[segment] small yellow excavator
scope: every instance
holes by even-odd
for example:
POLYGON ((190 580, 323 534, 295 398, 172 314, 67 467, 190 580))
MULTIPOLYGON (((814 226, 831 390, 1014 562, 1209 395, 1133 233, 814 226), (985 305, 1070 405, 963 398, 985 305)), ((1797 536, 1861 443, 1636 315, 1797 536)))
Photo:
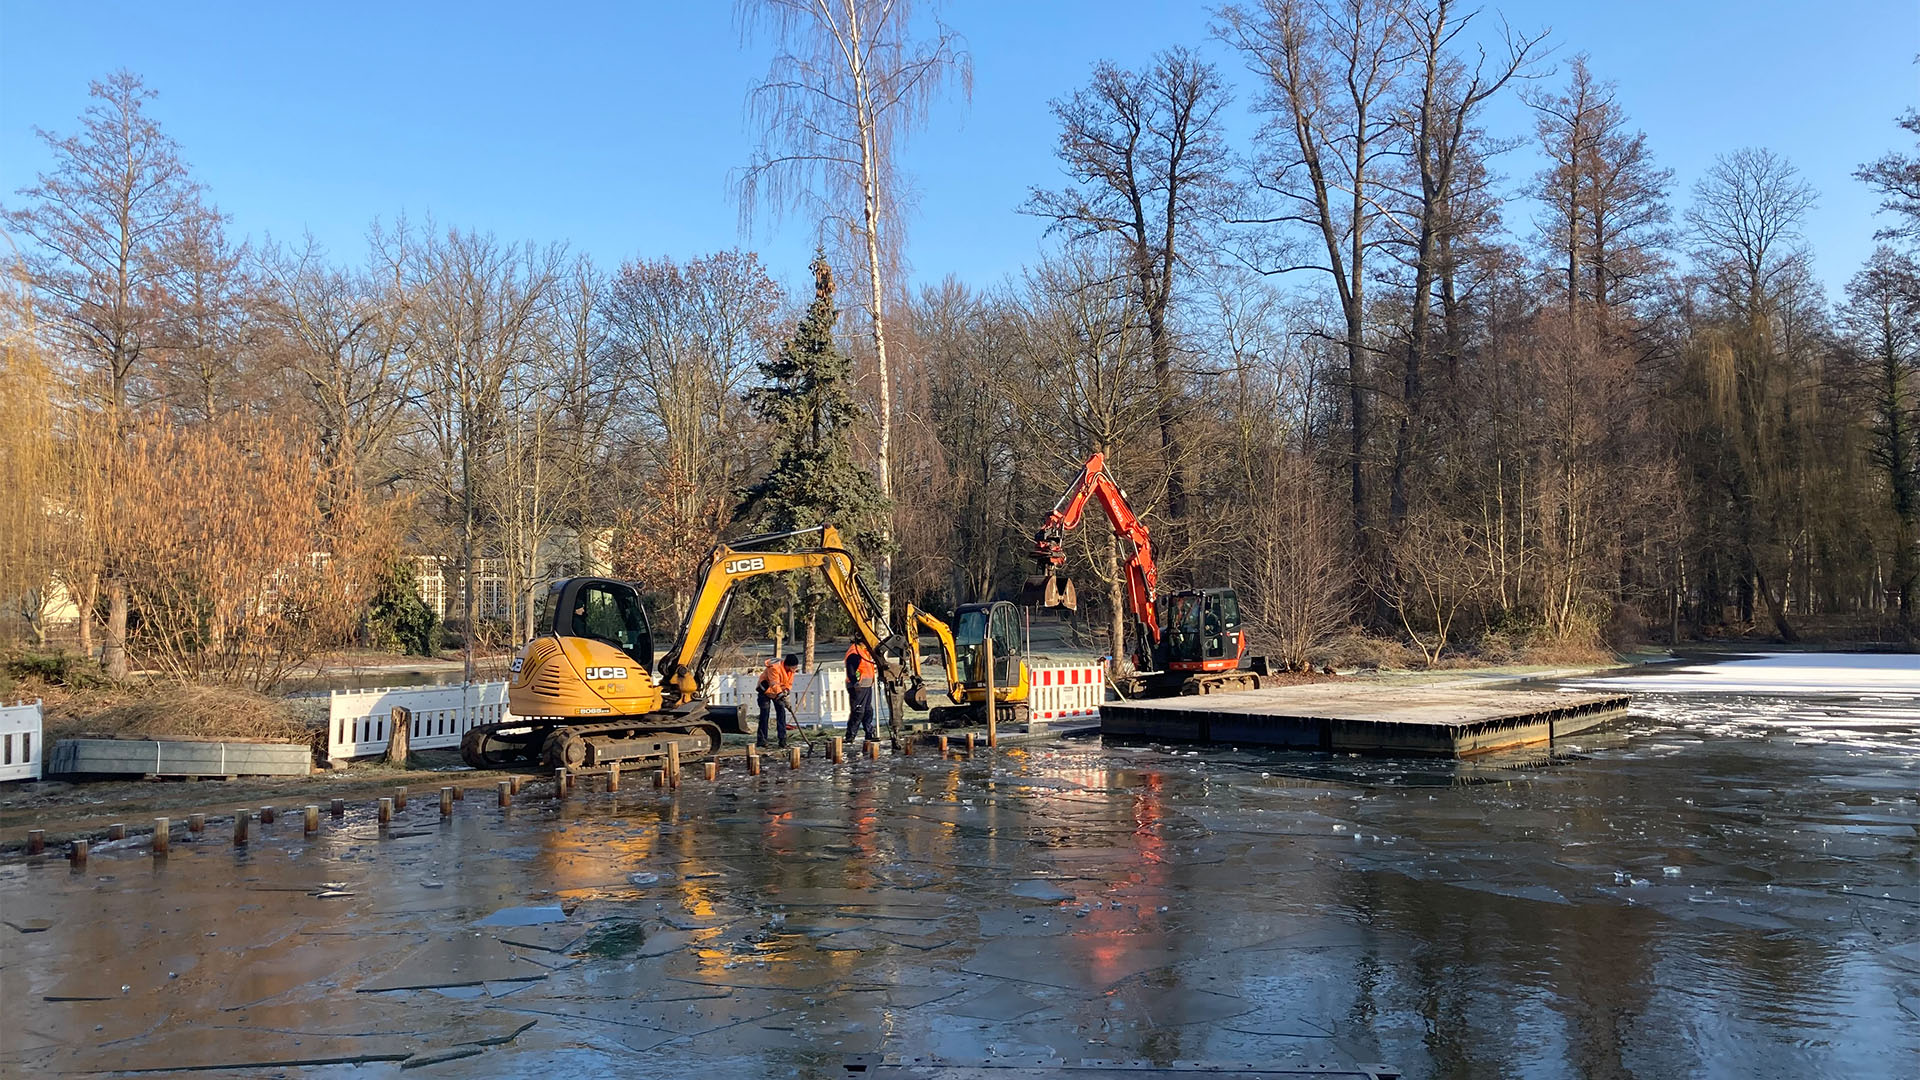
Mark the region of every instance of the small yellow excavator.
POLYGON ((900 715, 902 677, 898 664, 886 658, 894 635, 855 569, 854 559, 832 525, 812 529, 751 537, 715 546, 705 562, 688 618, 677 640, 656 665, 652 627, 638 591, 631 583, 599 577, 578 577, 552 582, 537 614, 536 633, 512 663, 508 693, 512 720, 473 728, 462 739, 462 758, 476 769, 532 761, 553 768, 665 759, 673 746, 684 763, 717 751, 724 727, 743 732, 738 706, 710 706, 703 696, 711 652, 723 629, 736 585, 762 575, 819 569, 847 612, 858 636, 873 654, 894 715, 900 715), (817 546, 781 551, 778 544, 819 533, 817 546))
POLYGON ((950 726, 985 722, 986 692, 984 644, 991 636, 996 722, 1027 723, 1030 713, 1031 675, 1022 653, 1018 608, 1005 601, 961 605, 956 612, 957 629, 910 603, 905 606, 905 649, 909 673, 905 704, 917 710, 927 710, 933 723, 950 726), (947 694, 953 705, 930 707, 918 649, 921 630, 932 631, 940 644, 947 680, 947 694))

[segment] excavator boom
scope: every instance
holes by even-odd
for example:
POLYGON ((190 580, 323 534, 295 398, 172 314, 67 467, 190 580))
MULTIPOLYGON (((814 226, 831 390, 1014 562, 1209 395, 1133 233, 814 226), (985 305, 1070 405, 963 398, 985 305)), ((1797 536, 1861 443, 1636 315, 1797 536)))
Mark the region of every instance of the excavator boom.
POLYGON ((699 697, 713 645, 725 623, 735 586, 747 579, 769 574, 819 568, 854 625, 855 633, 875 657, 885 682, 898 678, 898 673, 883 654, 892 635, 883 615, 855 573, 852 555, 843 545, 837 530, 830 525, 801 531, 752 537, 729 544, 716 545, 706 561, 690 612, 678 639, 661 661, 662 683, 668 690, 669 705, 699 697), (768 545, 815 532, 821 534, 818 546, 792 551, 769 550, 768 545))
POLYGON ((1034 555, 1042 572, 1027 582, 1022 597, 1022 604, 1074 608, 1077 601, 1076 591, 1065 575, 1064 533, 1080 525, 1089 501, 1097 501, 1117 535, 1127 540, 1131 549, 1125 566, 1128 609, 1139 625, 1141 636, 1137 667, 1150 667, 1152 652, 1160 646, 1161 630, 1155 599, 1158 579, 1149 532, 1106 467, 1104 455, 1096 452, 1087 460, 1078 476, 1062 495, 1035 536, 1034 555))

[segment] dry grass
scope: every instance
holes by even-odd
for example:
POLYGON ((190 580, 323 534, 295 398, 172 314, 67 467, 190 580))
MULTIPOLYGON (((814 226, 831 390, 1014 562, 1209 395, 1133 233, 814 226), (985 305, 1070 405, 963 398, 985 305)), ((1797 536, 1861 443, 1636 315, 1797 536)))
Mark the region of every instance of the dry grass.
POLYGON ((313 737, 313 727, 293 702, 245 690, 193 685, 172 685, 92 692, 47 693, 46 718, 48 739, 88 735, 143 738, 170 737, 309 743, 313 737))

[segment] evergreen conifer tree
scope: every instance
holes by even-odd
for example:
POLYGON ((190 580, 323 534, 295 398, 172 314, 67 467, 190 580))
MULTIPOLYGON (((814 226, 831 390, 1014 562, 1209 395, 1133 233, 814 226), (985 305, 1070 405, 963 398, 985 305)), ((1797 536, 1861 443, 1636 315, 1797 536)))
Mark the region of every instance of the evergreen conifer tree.
MULTIPOLYGON (((769 531, 787 531, 832 523, 850 545, 870 545, 880 540, 888 505, 872 473, 854 462, 851 427, 862 414, 854 399, 852 361, 832 336, 837 317, 832 272, 820 251, 811 264, 816 294, 791 338, 759 367, 765 384, 748 395, 754 414, 773 425, 773 464, 767 475, 749 494, 745 514, 769 531)), ((805 584, 786 580, 786 600, 796 601, 805 618, 803 668, 813 672, 817 615, 824 595, 810 578, 805 584)))
POLYGON ((881 525, 887 505, 871 472, 855 463, 851 441, 852 427, 862 413, 854 399, 852 361, 832 336, 839 312, 834 305, 834 281, 822 252, 810 264, 815 277, 815 295, 792 337, 760 366, 765 385, 751 392, 749 401, 756 415, 774 426, 774 461, 769 473, 755 488, 749 505, 764 526, 776 532, 833 523, 850 542, 871 542, 881 525))

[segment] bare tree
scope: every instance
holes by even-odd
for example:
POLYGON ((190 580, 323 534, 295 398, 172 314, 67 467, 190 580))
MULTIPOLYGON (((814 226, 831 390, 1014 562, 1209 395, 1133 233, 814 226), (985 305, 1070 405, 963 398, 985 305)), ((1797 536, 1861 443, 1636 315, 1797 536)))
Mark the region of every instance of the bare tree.
MULTIPOLYGON (((26 205, 5 211, 4 221, 33 243, 25 257, 30 273, 71 350, 87 364, 97 398, 107 409, 116 441, 149 356, 166 335, 166 306, 159 298, 169 290, 176 265, 173 254, 184 233, 205 211, 176 144, 145 111, 154 96, 137 75, 123 70, 89 86, 93 101, 83 116, 81 132, 65 137, 35 129, 54 157, 53 169, 19 192, 26 205)), ((102 661, 112 677, 126 676, 127 580, 110 558, 103 566, 109 611, 102 661)))
POLYGON ((1709 272, 1709 286, 1723 302, 1750 319, 1777 314, 1782 290, 1794 284, 1810 262, 1800 231, 1806 215, 1816 203, 1816 194, 1787 160, 1765 148, 1746 148, 1716 157, 1715 163, 1694 187, 1694 203, 1687 213, 1699 257, 1709 272))
POLYGON ((1848 284, 1843 319, 1849 339, 1841 357, 1852 375, 1851 388, 1869 427, 1868 458, 1884 477, 1894 528, 1890 542, 1892 568, 1886 588, 1895 608, 1898 628, 1910 638, 1915 634, 1920 595, 1920 265, 1882 245, 1848 284))
POLYGON ((1363 564, 1377 559, 1366 448, 1374 423, 1368 394, 1370 358, 1377 348, 1369 329, 1369 258, 1384 242, 1385 189, 1376 158, 1392 148, 1400 132, 1390 104, 1402 86, 1417 46, 1408 36, 1407 0, 1262 0, 1257 6, 1224 8, 1219 35, 1242 52, 1263 86, 1258 108, 1270 118, 1260 131, 1245 224, 1283 231, 1256 233, 1246 256, 1260 270, 1274 275, 1302 270, 1321 272, 1336 291, 1340 328, 1336 335, 1344 351, 1350 442, 1346 460, 1353 525, 1363 564), (1286 229, 1308 229, 1312 239, 1299 248, 1286 229))
POLYGON ((1613 83, 1594 79, 1584 55, 1574 57, 1565 91, 1527 94, 1526 103, 1536 111, 1536 139, 1552 164, 1536 177, 1534 194, 1550 208, 1539 224, 1543 244, 1550 246, 1564 276, 1571 337, 1579 339, 1583 332, 1581 301, 1592 303, 1599 318, 1611 328, 1620 312, 1648 295, 1652 279, 1665 265, 1657 250, 1667 240, 1665 227, 1670 215, 1665 196, 1673 172, 1654 166, 1643 132, 1630 130, 1613 83))
POLYGON ((539 343, 564 263, 561 248, 505 244, 490 235, 450 230, 441 235, 428 226, 408 250, 406 287, 413 300, 407 312, 406 347, 429 380, 423 399, 423 427, 438 463, 430 479, 461 554, 464 678, 473 679, 477 607, 476 589, 484 552, 480 516, 487 501, 484 486, 496 481, 493 467, 512 420, 502 403, 516 369, 530 361, 539 343))
MULTIPOLYGON (((1920 245, 1920 154, 1891 152, 1855 171, 1855 177, 1873 188, 1883 199, 1881 209, 1896 215, 1896 222, 1875 234, 1882 239, 1905 239, 1909 244, 1920 245)), ((1897 120, 1899 127, 1910 135, 1920 139, 1920 111, 1910 110, 1897 120)))
MULTIPOLYGON (((740 180, 745 212, 762 199, 777 207, 806 203, 819 209, 821 221, 841 221, 862 250, 870 337, 876 368, 878 413, 877 476, 882 497, 892 499, 892 372, 889 366, 885 296, 891 270, 899 264, 901 185, 896 155, 907 134, 924 120, 935 96, 954 82, 970 97, 972 68, 959 36, 935 18, 928 39, 915 41, 911 0, 738 0, 742 23, 768 29, 778 49, 766 79, 750 91, 749 106, 766 135, 740 180)), ((880 538, 879 587, 882 609, 890 608, 892 528, 887 524, 880 538)))
POLYGON ((1484 53, 1471 69, 1453 53, 1454 42, 1472 21, 1473 13, 1456 19, 1451 0, 1433 0, 1432 5, 1415 8, 1407 14, 1419 91, 1403 109, 1401 123, 1411 162, 1412 190, 1405 193, 1407 210, 1387 219, 1399 226, 1402 258, 1412 268, 1407 335, 1402 354, 1401 398, 1389 486, 1389 526, 1396 529, 1409 511, 1408 475, 1423 441, 1426 361, 1432 345, 1430 325, 1434 288, 1440 269, 1440 245, 1461 223, 1452 212, 1457 202, 1461 168, 1470 158, 1470 141, 1476 136, 1475 119, 1482 106, 1539 57, 1545 34, 1529 37, 1507 32, 1501 56, 1490 61, 1484 53))
POLYGON ((44 641, 46 627, 42 617, 64 544, 59 518, 65 461, 56 446, 56 382, 42 337, 30 282, 22 268, 12 267, 0 284, 0 400, 6 403, 7 421, 0 425, 0 489, 10 494, 0 501, 0 603, 6 616, 17 616, 36 637, 44 641))
POLYGON ((258 299, 247 245, 228 239, 223 215, 211 211, 196 215, 183 231, 174 254, 173 286, 166 298, 166 331, 156 350, 155 396, 177 415, 208 423, 231 409, 264 400, 266 395, 242 384, 263 374, 256 363, 261 325, 254 308, 258 299))
POLYGON ((754 459, 750 442, 742 437, 750 422, 743 398, 760 364, 775 346, 782 294, 754 253, 727 251, 679 264, 670 259, 638 260, 624 264, 609 286, 602 306, 610 358, 639 405, 628 417, 639 429, 630 432, 654 471, 675 469, 679 479, 657 490, 674 492, 686 500, 675 512, 691 520, 695 507, 742 487, 754 459))
POLYGON ((1113 242, 1128 268, 1131 291, 1144 316, 1154 376, 1159 447, 1168 478, 1167 511, 1177 530, 1186 516, 1187 466, 1179 433, 1181 380, 1174 369, 1175 337, 1171 314, 1179 274, 1203 239, 1203 229, 1223 216, 1231 189, 1222 115, 1230 97, 1215 68, 1184 47, 1159 53, 1148 67, 1136 73, 1106 62, 1097 65, 1090 85, 1051 106, 1061 125, 1057 152, 1073 185, 1058 192, 1035 188, 1025 209, 1050 219, 1072 239, 1113 242))
POLYGON ((277 336, 268 353, 285 366, 319 433, 323 455, 330 465, 349 467, 363 483, 390 482, 392 464, 384 459, 400 431, 414 392, 419 359, 402 346, 407 294, 402 277, 408 233, 404 230, 389 234, 376 232, 372 266, 361 273, 331 265, 322 249, 310 237, 300 249, 269 248, 259 262, 263 284, 262 320, 277 336))

